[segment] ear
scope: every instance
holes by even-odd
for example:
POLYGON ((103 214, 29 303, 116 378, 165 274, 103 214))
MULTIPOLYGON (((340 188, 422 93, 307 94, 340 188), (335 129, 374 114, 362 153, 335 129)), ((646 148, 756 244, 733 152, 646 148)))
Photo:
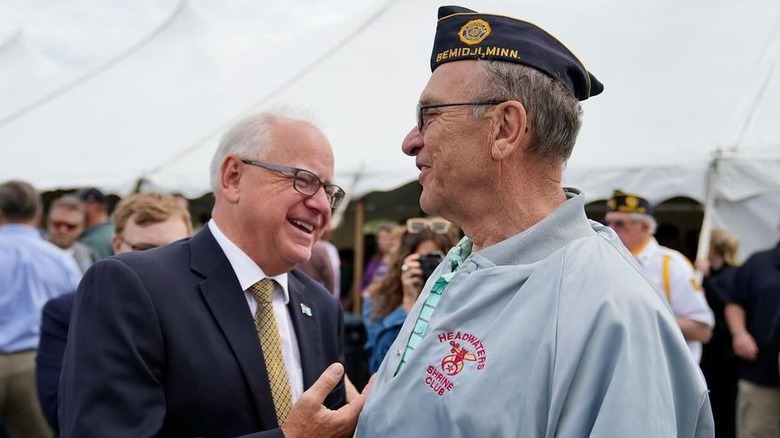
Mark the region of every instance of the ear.
POLYGON ((530 135, 527 128, 527 113, 523 104, 517 101, 512 100, 503 103, 498 107, 501 111, 498 129, 496 133, 491 151, 492 159, 499 160, 504 159, 519 149, 524 151, 530 144, 530 135))
POLYGON ((229 154, 223 161, 221 167, 220 188, 226 199, 231 202, 237 202, 240 197, 240 183, 245 167, 238 157, 229 154))
POLYGON ((116 254, 120 254, 121 240, 118 235, 114 234, 112 237, 112 245, 113 253, 116 254))

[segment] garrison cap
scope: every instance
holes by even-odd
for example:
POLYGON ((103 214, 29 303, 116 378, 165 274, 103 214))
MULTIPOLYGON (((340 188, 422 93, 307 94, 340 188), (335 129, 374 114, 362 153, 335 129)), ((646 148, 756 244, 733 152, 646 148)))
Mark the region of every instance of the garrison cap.
POLYGON ((607 212, 636 213, 653 216, 653 211, 648 200, 638 195, 624 192, 619 190, 615 190, 612 196, 607 203, 607 212))
POLYGON ((510 17, 499 15, 478 13, 472 10, 457 6, 441 6, 438 12, 438 22, 431 60, 432 72, 443 63, 468 59, 487 59, 521 64, 537 70, 562 84, 579 100, 585 100, 602 92, 604 87, 584 66, 575 55, 558 40, 542 29, 530 23, 510 17))

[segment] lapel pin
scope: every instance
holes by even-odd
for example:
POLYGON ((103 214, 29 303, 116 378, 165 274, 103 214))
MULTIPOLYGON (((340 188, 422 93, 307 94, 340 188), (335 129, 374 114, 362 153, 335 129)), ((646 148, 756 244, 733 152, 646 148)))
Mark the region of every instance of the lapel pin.
POLYGON ((301 309, 301 312, 305 315, 310 317, 312 316, 312 312, 310 307, 309 307, 305 304, 301 303, 300 305, 301 309))

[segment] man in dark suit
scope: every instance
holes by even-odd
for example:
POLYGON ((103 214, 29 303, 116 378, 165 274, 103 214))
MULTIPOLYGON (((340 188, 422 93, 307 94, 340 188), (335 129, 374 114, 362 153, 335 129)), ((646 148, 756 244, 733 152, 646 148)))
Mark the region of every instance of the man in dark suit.
MULTIPOLYGON (((116 207, 113 220, 115 231, 112 240, 113 254, 119 254, 158 247, 190 236, 192 232, 192 225, 190 213, 175 196, 161 193, 143 193, 132 195, 123 199, 116 207)), ((74 301, 75 293, 71 292, 49 300, 42 309, 40 340, 36 357, 36 384, 39 402, 47 421, 51 427, 55 437, 59 436, 59 426, 57 417, 60 374, 74 301)))
POLYGON ((329 143, 320 130, 308 122, 279 115, 259 114, 242 120, 225 134, 212 161, 211 178, 215 199, 211 222, 190 239, 156 249, 121 255, 98 262, 86 274, 77 293, 61 378, 60 421, 62 437, 155 436, 350 437, 365 396, 356 394, 347 405, 341 360, 343 323, 340 307, 324 288, 294 268, 309 258, 312 246, 327 228, 332 211, 344 197, 344 191, 329 182, 333 174, 333 156, 329 143), (269 347, 260 327, 272 319, 276 320, 277 346, 269 347), (271 302, 263 302, 252 293, 263 284, 273 284, 271 302), (285 394, 268 377, 277 376, 282 365, 285 394), (276 348, 283 360, 271 360, 268 348, 276 348), (287 413, 285 399, 293 405, 287 413))

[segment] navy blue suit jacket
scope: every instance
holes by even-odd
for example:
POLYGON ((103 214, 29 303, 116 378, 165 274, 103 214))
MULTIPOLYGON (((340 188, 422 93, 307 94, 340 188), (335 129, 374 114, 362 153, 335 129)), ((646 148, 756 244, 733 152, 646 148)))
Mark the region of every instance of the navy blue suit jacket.
POLYGON ((49 300, 44 306, 42 310, 40 341, 36 357, 36 374, 38 398, 44 415, 54 432, 56 438, 59 431, 57 414, 58 398, 58 389, 63 357, 66 346, 69 324, 74 302, 74 293, 68 293, 49 300))
MULTIPOLYGON (((60 383, 60 429, 62 437, 142 437, 165 436, 187 437, 282 436, 277 423, 260 344, 244 293, 229 262, 208 228, 204 228, 193 237, 158 249, 121 255, 99 261, 87 272, 77 291, 60 383)), ((342 360, 343 317, 340 306, 324 288, 302 273, 294 271, 289 274, 290 303, 288 308, 297 337, 302 366, 304 388, 309 388, 329 364, 342 360), (303 314, 301 303, 311 310, 303 314)), ((326 398, 325 405, 331 408, 341 407, 346 400, 343 382, 326 398)))

